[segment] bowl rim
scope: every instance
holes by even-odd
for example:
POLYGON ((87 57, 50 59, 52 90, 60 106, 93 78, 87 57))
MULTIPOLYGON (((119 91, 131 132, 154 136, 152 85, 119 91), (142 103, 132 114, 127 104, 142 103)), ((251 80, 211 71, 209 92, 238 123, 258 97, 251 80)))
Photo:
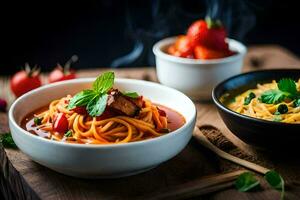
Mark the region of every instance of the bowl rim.
POLYGON ((291 71, 296 71, 300 73, 300 69, 290 68, 286 68, 288 69, 268 69, 252 71, 239 74, 231 77, 221 82, 216 86, 213 88, 212 93, 212 97, 213 101, 217 107, 226 112, 237 117, 252 121, 252 122, 275 125, 284 126, 294 126, 298 128, 300 128, 300 124, 293 123, 289 123, 272 121, 256 118, 238 113, 226 107, 216 96, 216 91, 223 87, 224 84, 236 78, 244 76, 250 74, 264 73, 268 73, 272 72, 274 73, 278 72, 291 71))
POLYGON ((24 134, 34 139, 51 144, 56 145, 60 145, 68 147, 91 148, 109 149, 110 148, 121 148, 131 146, 139 146, 151 143, 154 143, 160 140, 166 140, 171 137, 175 135, 182 134, 181 131, 193 125, 194 121, 196 121, 197 111, 195 105, 190 98, 183 93, 177 90, 155 82, 134 79, 120 78, 116 78, 115 81, 126 82, 135 82, 139 84, 145 85, 156 86, 161 87, 165 89, 170 90, 184 96, 192 107, 192 115, 189 121, 186 118, 186 123, 178 129, 167 134, 157 137, 145 140, 127 143, 115 144, 107 144, 103 145, 95 144, 86 144, 66 143, 58 141, 51 140, 37 136, 29 132, 24 129, 16 122, 14 117, 13 112, 16 106, 23 98, 39 92, 43 90, 47 90, 47 88, 55 87, 61 85, 73 83, 86 83, 91 82, 95 80, 95 78, 77 78, 77 79, 61 81, 45 85, 28 92, 17 98, 11 106, 8 113, 9 122, 22 134, 24 134))
POLYGON ((162 47, 170 44, 175 42, 176 38, 180 36, 171 36, 173 37, 168 37, 161 40, 160 40, 154 44, 152 50, 155 56, 166 60, 178 63, 189 64, 215 64, 231 62, 241 58, 244 57, 247 52, 247 47, 239 41, 229 38, 226 39, 230 45, 234 46, 236 49, 237 53, 231 56, 223 58, 206 60, 187 58, 177 57, 166 53, 161 50, 162 47))

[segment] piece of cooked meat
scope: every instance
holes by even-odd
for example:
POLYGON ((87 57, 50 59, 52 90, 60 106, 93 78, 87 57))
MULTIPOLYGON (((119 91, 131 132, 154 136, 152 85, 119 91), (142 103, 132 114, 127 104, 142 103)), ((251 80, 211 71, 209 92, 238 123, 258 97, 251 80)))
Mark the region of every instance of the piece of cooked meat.
POLYGON ((125 96, 120 92, 118 90, 114 90, 110 92, 108 102, 108 106, 114 110, 120 113, 128 116, 133 117, 139 114, 140 109, 141 108, 132 101, 125 96))
POLYGON ((145 103, 143 99, 143 96, 140 96, 136 98, 130 98, 131 101, 136 104, 139 108, 143 108, 144 107, 144 103, 145 103))

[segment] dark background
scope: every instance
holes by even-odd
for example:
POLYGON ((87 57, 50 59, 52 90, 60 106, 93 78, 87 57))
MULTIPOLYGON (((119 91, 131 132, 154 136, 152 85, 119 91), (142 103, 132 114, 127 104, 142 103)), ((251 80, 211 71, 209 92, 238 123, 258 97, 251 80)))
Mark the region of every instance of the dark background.
POLYGON ((0 67, 0 75, 13 73, 21 68, 27 62, 41 66, 43 71, 49 71, 55 66, 57 62, 64 63, 74 54, 79 55, 79 62, 74 65, 75 69, 99 67, 126 67, 155 65, 151 49, 153 44, 160 39, 185 32, 189 24, 195 20, 209 15, 216 18, 220 18, 227 27, 229 37, 235 38, 247 44, 261 44, 274 43, 284 46, 300 56, 300 42, 299 9, 296 1, 288 0, 283 1, 275 0, 190 0, 145 0, 141 1, 135 0, 108 0, 64 1, 46 0, 37 2, 27 1, 12 1, 0 4, 0 24, 1 28, 0 41, 1 54, 0 67))

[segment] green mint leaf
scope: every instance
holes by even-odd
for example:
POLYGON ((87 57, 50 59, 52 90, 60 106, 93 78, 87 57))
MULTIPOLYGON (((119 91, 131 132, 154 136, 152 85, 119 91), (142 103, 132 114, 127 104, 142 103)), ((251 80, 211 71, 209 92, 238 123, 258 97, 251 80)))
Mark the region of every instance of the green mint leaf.
POLYGON ((115 77, 114 72, 106 72, 104 73, 98 77, 97 78, 93 84, 93 90, 97 92, 98 93, 105 93, 110 89, 111 89, 114 83, 114 79, 115 77))
POLYGON ((297 91, 296 84, 294 80, 287 78, 283 78, 285 79, 281 79, 277 84, 278 88, 280 91, 289 93, 291 95, 297 95, 297 91))
POLYGON ((277 83, 278 91, 277 89, 269 90, 265 92, 261 95, 260 99, 263 103, 272 104, 277 104, 283 101, 287 98, 292 100, 299 97, 299 93, 297 90, 296 84, 294 80, 287 78, 283 79, 282 79, 277 83))
POLYGON ((235 183, 235 185, 238 191, 242 192, 246 192, 249 191, 254 188, 258 187, 260 184, 259 180, 256 179, 253 173, 248 172, 244 172, 238 177, 235 183))
POLYGON ((34 117, 34 123, 36 126, 41 125, 41 123, 43 119, 44 118, 34 117))
POLYGON ((127 92, 122 93, 123 95, 131 98, 138 98, 139 96, 137 92, 125 91, 127 92))
POLYGON ((98 95, 93 98, 87 105, 87 110, 90 116, 94 117, 96 116, 100 116, 104 111, 106 107, 107 103, 108 95, 106 94, 102 94, 104 95, 98 95))
POLYGON ((18 149, 17 148, 17 147, 12 137, 11 133, 3 133, 5 134, 0 134, 0 143, 1 143, 3 147, 8 148, 18 149))
POLYGON ((287 94, 286 93, 279 90, 269 90, 265 92, 261 95, 260 100, 262 102, 268 104, 276 104, 282 102, 287 96, 287 94))
POLYGON ((281 191, 281 199, 285 198, 284 197, 285 190, 284 181, 282 177, 281 178, 280 174, 273 170, 271 170, 267 172, 264 177, 265 179, 271 187, 277 190, 281 191))
POLYGON ((71 137, 73 134, 72 130, 68 130, 64 135, 66 137, 71 137))
POLYGON ((84 90, 80 92, 75 95, 70 101, 68 107, 69 110, 79 106, 84 106, 88 104, 96 95, 96 93, 92 90, 84 90))
POLYGON ((252 92, 251 91, 247 97, 246 97, 244 101, 244 105, 246 105, 250 104, 251 100, 255 98, 257 96, 252 92))
POLYGON ((67 108, 70 110, 76 107, 82 106, 86 106, 87 112, 88 110, 89 115, 93 116, 100 116, 104 111, 106 107, 108 95, 106 94, 112 87, 114 83, 114 79, 115 77, 114 72, 106 72, 101 75, 94 81, 93 86, 93 90, 84 90, 78 93, 71 99, 67 108))

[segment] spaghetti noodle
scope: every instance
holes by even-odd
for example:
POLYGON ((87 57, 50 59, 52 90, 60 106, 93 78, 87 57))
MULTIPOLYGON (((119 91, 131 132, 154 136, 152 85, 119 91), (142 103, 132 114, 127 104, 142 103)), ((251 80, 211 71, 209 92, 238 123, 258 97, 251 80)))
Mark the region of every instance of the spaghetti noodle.
MULTIPOLYGON (((261 84, 257 84, 257 88, 248 90, 237 96, 226 104, 228 108, 232 110, 241 114, 256 118, 272 121, 282 122, 289 123, 300 123, 300 107, 295 105, 295 101, 298 99, 286 98, 280 102, 270 103, 263 103, 261 98, 264 93, 271 91, 278 90, 278 84, 274 79, 271 83, 261 84), (280 112, 280 108, 284 108, 284 112, 280 112)), ((295 83, 298 92, 300 88, 300 79, 295 83)), ((275 98, 279 98, 277 95, 275 98)), ((281 93, 277 94, 280 95, 281 93)))
POLYGON ((85 113, 78 113, 73 110, 68 110, 67 107, 72 96, 68 95, 68 96, 51 102, 48 107, 44 108, 41 110, 37 111, 26 118, 25 127, 28 131, 38 135, 52 140, 63 141, 73 143, 102 144, 121 143, 125 143, 143 140, 156 137, 163 135, 180 127, 185 123, 183 118, 180 114, 165 107, 155 105, 149 100, 144 100, 144 107, 142 108, 137 116, 133 117, 111 113, 107 115, 107 112, 98 117, 92 117, 85 113), (64 114, 68 121, 68 129, 69 135, 59 133, 53 129, 53 123, 56 117, 60 113, 64 114), (173 124, 170 129, 170 123, 172 123, 172 118, 170 122, 167 113, 173 112, 173 116, 177 116, 181 122, 173 124), (40 124, 36 125, 34 121, 36 119, 41 119, 40 124), (103 116, 106 115, 110 117, 103 116))
POLYGON ((106 144, 125 143, 143 140, 160 136, 177 129, 185 123, 185 119, 178 113, 166 107, 153 104, 150 100, 146 99, 135 92, 123 92, 113 88, 114 80, 114 72, 106 72, 96 78, 91 89, 87 89, 80 92, 73 96, 69 95, 60 99, 54 100, 45 108, 34 112, 28 116, 23 120, 22 125, 26 130, 32 133, 52 140, 63 141, 73 143, 102 144, 106 144))

